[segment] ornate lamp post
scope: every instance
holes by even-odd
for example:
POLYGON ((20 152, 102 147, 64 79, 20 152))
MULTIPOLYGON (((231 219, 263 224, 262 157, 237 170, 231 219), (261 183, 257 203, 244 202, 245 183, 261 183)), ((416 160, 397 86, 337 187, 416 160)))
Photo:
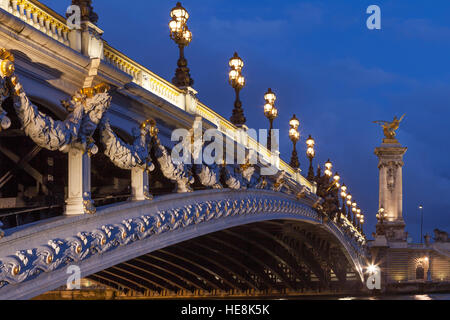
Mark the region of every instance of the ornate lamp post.
POLYGON ((364 217, 364 216, 365 215, 361 214, 360 221, 360 231, 362 235, 363 233, 364 217))
POLYGON ((377 214, 376 213, 376 217, 378 221, 378 223, 376 227, 376 233, 380 235, 383 235, 384 233, 384 220, 387 219, 387 213, 383 207, 380 207, 377 214))
POLYGON ((307 150, 306 152, 309 159, 309 164, 308 177, 307 175, 308 180, 312 181, 314 178, 314 170, 312 164, 312 162, 315 156, 315 148, 314 150, 315 143, 314 139, 313 139, 310 134, 308 138, 306 141, 307 146, 307 150))
POLYGON ((300 125, 299 121, 294 114, 292 118, 289 123, 290 125, 289 136, 293 144, 293 149, 290 163, 291 167, 296 168, 296 169, 300 167, 300 165, 296 148, 296 144, 298 141, 300 137, 300 135, 298 131, 299 123, 300 125))
POLYGON ((384 208, 382 207, 381 207, 376 215, 376 217, 381 224, 383 224, 384 221, 387 217, 387 213, 386 213, 384 208))
POLYGON ((170 14, 172 19, 169 24, 170 32, 170 38, 175 41, 179 48, 179 54, 180 56, 177 64, 178 68, 176 69, 175 76, 172 80, 172 83, 176 86, 180 88, 185 88, 193 85, 194 81, 190 76, 189 69, 187 66, 187 61, 184 56, 184 48, 189 45, 192 39, 192 34, 189 30, 186 23, 189 18, 189 14, 182 6, 180 2, 178 2, 175 7, 171 10, 170 14))
MULTIPOLYGON (((264 96, 265 101, 264 110, 264 114, 268 119, 270 123, 269 134, 268 133, 267 143, 267 147, 270 151, 271 149, 272 134, 273 126, 273 121, 277 118, 278 112, 274 104, 276 100, 276 96, 272 91, 270 88, 267 91, 264 96)), ((295 128, 295 130, 298 128, 299 122, 298 124, 295 128)), ((297 139, 296 143, 299 140, 297 139)), ((292 124, 291 127, 292 129, 292 124)))
POLYGON ((359 208, 356 209, 357 226, 357 230, 360 231, 360 227, 361 215, 361 209, 359 208))
POLYGON ((245 123, 246 119, 244 115, 242 107, 242 103, 239 98, 239 94, 241 89, 245 86, 245 79, 242 75, 242 69, 244 65, 243 60, 239 57, 237 53, 235 52, 233 57, 229 61, 229 65, 231 69, 229 73, 229 83, 235 90, 236 97, 235 101, 234 106, 230 120, 232 123, 238 127, 242 127, 245 123))
POLYGON ((351 207, 352 209, 352 203, 351 198, 352 200, 352 196, 349 192, 347 195, 347 200, 346 204, 347 202, 348 212, 347 217, 349 221, 352 221, 352 216, 351 211, 352 213, 351 207))
POLYGON ((347 188, 344 183, 341 187, 341 191, 340 195, 342 199, 342 213, 345 218, 346 214, 346 204, 347 192, 347 188))
POLYGON ((352 222, 354 227, 356 228, 357 224, 356 223, 356 216, 357 208, 357 204, 358 203, 354 202, 350 205, 352 206, 352 210, 351 208, 353 215, 353 220, 352 222))

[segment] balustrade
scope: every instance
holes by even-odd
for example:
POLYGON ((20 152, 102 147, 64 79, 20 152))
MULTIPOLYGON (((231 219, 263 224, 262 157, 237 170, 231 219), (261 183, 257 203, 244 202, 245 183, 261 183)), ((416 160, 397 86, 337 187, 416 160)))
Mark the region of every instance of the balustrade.
POLYGON ((126 56, 105 43, 104 46, 104 56, 105 60, 120 70, 128 74, 133 78, 133 82, 139 85, 158 96, 168 101, 172 104, 181 107, 179 98, 183 92, 170 84, 170 83, 159 77, 147 69, 130 59, 126 56))
POLYGON ((66 24, 66 20, 64 18, 36 0, 4 0, 0 2, 0 7, 14 15, 31 26, 44 33, 63 44, 69 46, 69 40, 68 36, 70 31, 66 24))

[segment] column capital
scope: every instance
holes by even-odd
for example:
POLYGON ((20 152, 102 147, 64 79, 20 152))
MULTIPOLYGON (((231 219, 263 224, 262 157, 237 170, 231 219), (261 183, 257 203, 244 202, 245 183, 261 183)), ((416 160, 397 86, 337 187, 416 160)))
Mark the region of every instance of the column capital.
POLYGON ((401 157, 406 153, 408 147, 404 147, 399 144, 391 145, 393 144, 383 144, 379 147, 375 148, 374 153, 379 157, 385 156, 389 156, 394 157, 394 156, 401 157))

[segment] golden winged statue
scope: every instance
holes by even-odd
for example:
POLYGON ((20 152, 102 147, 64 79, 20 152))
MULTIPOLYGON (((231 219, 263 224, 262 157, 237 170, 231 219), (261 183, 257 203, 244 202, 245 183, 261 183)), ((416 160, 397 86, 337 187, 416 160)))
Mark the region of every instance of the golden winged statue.
POLYGON ((405 115, 404 113, 399 120, 395 115, 392 122, 384 121, 380 120, 372 122, 378 124, 383 128, 383 132, 384 134, 386 139, 395 140, 396 132, 396 131, 399 127, 400 123, 403 119, 405 115))

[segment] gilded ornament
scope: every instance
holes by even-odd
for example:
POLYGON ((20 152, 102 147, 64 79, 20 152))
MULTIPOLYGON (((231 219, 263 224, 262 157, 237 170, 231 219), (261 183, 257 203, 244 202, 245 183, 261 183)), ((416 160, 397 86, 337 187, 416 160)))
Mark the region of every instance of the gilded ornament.
POLYGON ((405 115, 404 113, 399 119, 395 116, 392 122, 384 121, 380 120, 378 121, 374 121, 372 122, 378 124, 383 128, 383 132, 386 139, 396 141, 396 130, 398 130, 399 126, 405 115))
POLYGON ((16 265, 15 264, 12 268, 12 274, 13 276, 17 276, 20 272, 20 266, 16 265))

